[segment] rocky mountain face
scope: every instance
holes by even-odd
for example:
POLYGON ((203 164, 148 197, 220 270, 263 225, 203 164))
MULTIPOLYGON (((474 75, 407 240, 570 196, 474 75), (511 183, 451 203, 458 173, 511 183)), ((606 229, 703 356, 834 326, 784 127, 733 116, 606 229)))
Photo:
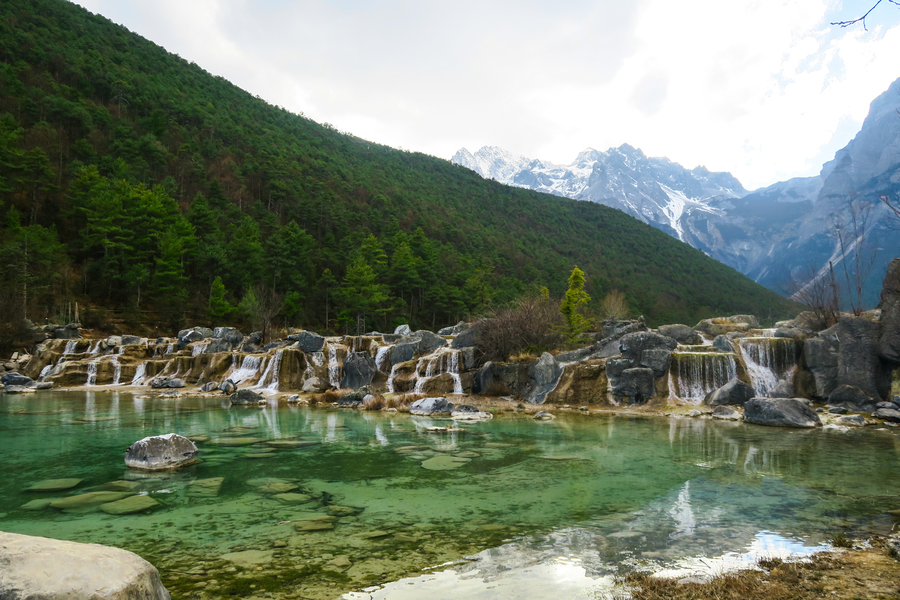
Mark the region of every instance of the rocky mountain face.
MULTIPOLYGON (((627 145, 601 152, 587 148, 571 165, 559 165, 515 155, 497 147, 485 147, 473 154, 462 148, 451 161, 502 183, 615 207, 674 236, 776 291, 790 295, 812 278, 824 276, 833 264, 836 276, 847 287, 854 287, 857 269, 870 273, 865 283, 863 305, 875 306, 888 261, 900 255, 900 222, 881 200, 884 195, 900 203, 900 78, 871 103, 869 114, 856 137, 823 166, 819 176, 791 179, 748 193, 730 173, 713 173, 702 167, 689 170, 667 159, 646 157, 640 150, 627 145)), ((844 298, 845 309, 849 307, 849 297, 844 298)))

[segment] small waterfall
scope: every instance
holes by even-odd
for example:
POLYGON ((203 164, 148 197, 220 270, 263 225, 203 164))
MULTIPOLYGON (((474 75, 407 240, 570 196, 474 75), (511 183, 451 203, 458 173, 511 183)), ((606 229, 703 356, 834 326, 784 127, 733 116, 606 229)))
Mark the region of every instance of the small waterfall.
POLYGON ((279 384, 279 374, 281 359, 282 359, 283 349, 279 349, 268 363, 263 373, 258 380, 256 387, 260 388, 265 385, 264 390, 277 392, 279 384))
POLYGON ((77 340, 71 340, 66 343, 66 345, 62 355, 67 355, 74 354, 76 349, 77 344, 77 340))
POLYGON ((446 373, 450 375, 454 385, 453 394, 462 394, 463 392, 461 380, 459 372, 459 358, 460 352, 457 350, 443 348, 432 354, 431 358, 425 357, 419 359, 416 369, 417 378, 414 391, 419 394, 424 393, 424 386, 429 380, 446 373), (423 362, 427 360, 424 376, 419 375, 423 362))
POLYGON ((175 347, 174 343, 169 343, 166 349, 165 354, 170 354, 174 353, 174 347, 175 347))
POLYGON ((146 363, 142 361, 137 367, 133 378, 130 385, 136 386, 141 385, 146 377, 146 363))
POLYGON ((762 397, 767 397, 770 391, 777 385, 780 380, 791 377, 796 368, 797 352, 797 344, 792 338, 759 337, 748 337, 739 339, 738 345, 748 373, 757 396, 762 397))
POLYGON ((240 367, 234 370, 227 378, 236 384, 238 384, 252 377, 258 372, 261 362, 260 356, 246 355, 243 360, 240 367))
POLYGON ((204 343, 195 343, 192 347, 192 356, 197 356, 201 354, 205 351, 209 344, 209 342, 204 343))
POLYGON ((53 366, 48 364, 43 367, 39 375, 39 380, 43 381, 43 380, 51 370, 52 370, 53 366))
POLYGON ((91 386, 95 385, 97 373, 97 360, 88 363, 87 373, 87 377, 86 386, 91 386))
POLYGON ((725 384, 730 380, 737 377, 737 362, 734 354, 705 352, 672 352, 669 376, 669 396, 695 403, 702 402, 706 395, 725 384))
POLYGON ((376 368, 380 371, 384 371, 384 364, 387 358, 390 347, 388 346, 382 346, 377 349, 375 360, 376 368))
POLYGON ((120 385, 121 371, 122 369, 121 364, 117 356, 113 356, 113 360, 112 360, 114 367, 114 377, 111 385, 120 385))
POLYGON ((394 381, 396 374, 397 368, 403 363, 399 363, 392 366, 386 385, 388 393, 395 393, 394 385, 394 381))
POLYGON ((328 368, 329 382, 332 387, 339 388, 341 379, 341 366, 338 360, 337 353, 337 346, 333 345, 328 345, 328 368))
POLYGON ((90 355, 97 355, 100 351, 100 347, 102 340, 97 340, 94 345, 89 351, 90 355))

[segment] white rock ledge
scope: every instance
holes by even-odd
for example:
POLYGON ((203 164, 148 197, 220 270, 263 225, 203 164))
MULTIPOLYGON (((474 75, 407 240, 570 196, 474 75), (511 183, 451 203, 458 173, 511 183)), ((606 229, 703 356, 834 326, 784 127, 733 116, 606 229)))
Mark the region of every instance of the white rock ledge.
POLYGON ((162 584, 157 568, 135 554, 121 549, 94 544, 86 544, 0 532, 0 599, 9 600, 41 599, 46 600, 171 600, 171 596, 162 584))

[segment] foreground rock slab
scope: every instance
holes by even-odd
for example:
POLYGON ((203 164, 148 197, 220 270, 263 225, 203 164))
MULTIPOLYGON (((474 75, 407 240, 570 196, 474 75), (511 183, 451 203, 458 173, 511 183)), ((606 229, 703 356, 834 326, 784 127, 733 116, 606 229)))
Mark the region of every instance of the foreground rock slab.
POLYGON ((760 425, 782 427, 812 428, 821 424, 819 417, 816 412, 807 405, 803 400, 794 398, 779 398, 775 399, 759 398, 754 398, 744 403, 744 421, 760 425))
POLYGON ((145 470, 157 470, 172 469, 195 463, 199 451, 195 444, 185 437, 174 433, 164 435, 146 437, 134 443, 127 450, 125 456, 125 463, 127 467, 145 470))
POLYGON ((0 532, 0 598, 7 600, 41 599, 48 600, 171 600, 171 596, 162 584, 157 569, 135 554, 120 549, 93 544, 85 544, 0 532))

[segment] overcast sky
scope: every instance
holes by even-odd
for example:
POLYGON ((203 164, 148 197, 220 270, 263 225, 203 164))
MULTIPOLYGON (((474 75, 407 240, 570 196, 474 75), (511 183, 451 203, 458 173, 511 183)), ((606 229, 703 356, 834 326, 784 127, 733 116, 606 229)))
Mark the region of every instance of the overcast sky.
POLYGON ((812 175, 857 133, 871 101, 900 76, 900 8, 884 0, 868 19, 868 32, 861 25, 842 30, 828 22, 862 16, 876 0, 579 0, 539 1, 307 0, 77 0, 79 4, 114 21, 268 101, 372 141, 449 159, 462 146, 474 152, 483 145, 497 145, 517 154, 568 165, 587 146, 602 150, 628 142, 651 156, 665 156, 689 168, 703 164, 712 170, 731 171, 749 190, 795 176, 812 175))

